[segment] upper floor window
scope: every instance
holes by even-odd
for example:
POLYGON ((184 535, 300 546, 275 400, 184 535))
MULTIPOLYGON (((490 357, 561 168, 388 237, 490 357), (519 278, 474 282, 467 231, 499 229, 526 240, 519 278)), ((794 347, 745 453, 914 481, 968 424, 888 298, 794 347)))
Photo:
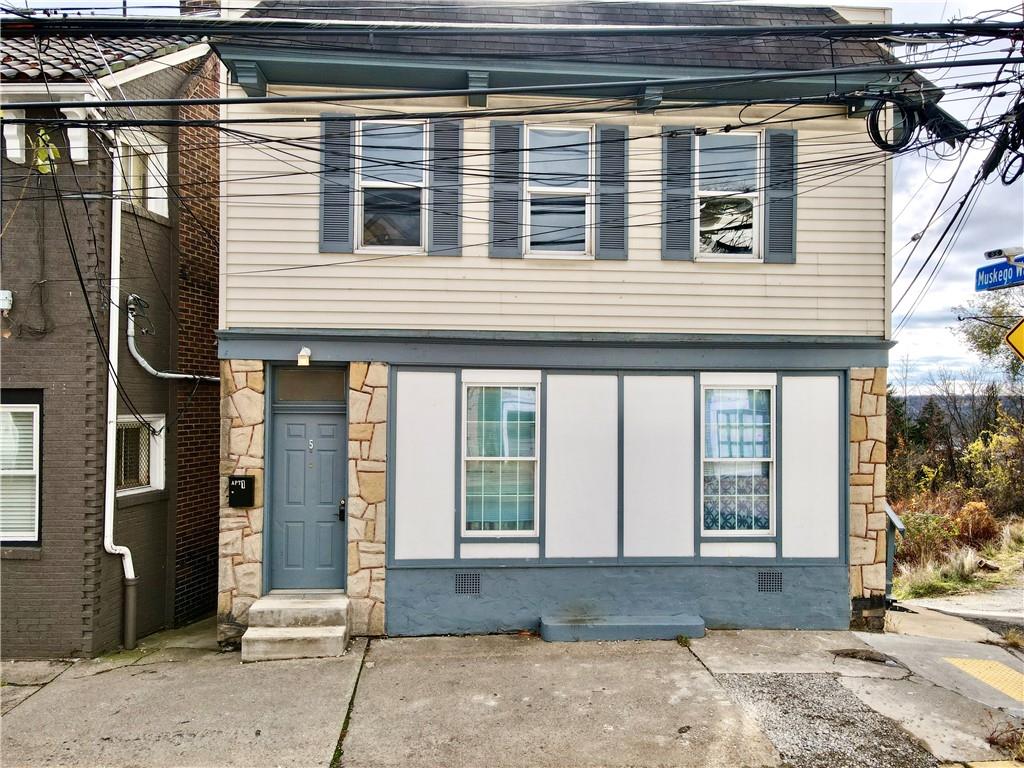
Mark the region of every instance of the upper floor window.
POLYGON ((358 131, 356 188, 357 192, 357 248, 423 250, 425 239, 426 169, 427 165, 425 132, 423 124, 398 122, 364 121, 359 124, 358 131))
POLYGON ((751 133, 730 133, 697 136, 697 202, 699 209, 698 253, 701 258, 755 260, 760 258, 759 238, 760 216, 759 194, 760 164, 759 135, 751 133))
POLYGON ((36 542, 39 538, 39 471, 40 449, 40 406, 36 404, 3 404, 0 408, 0 540, 16 542, 36 542))
POLYGON ((168 175, 167 147, 148 134, 138 131, 127 132, 128 141, 122 144, 123 199, 160 216, 168 216, 168 201, 167 192, 170 182, 168 175))
POLYGON ((586 128, 530 127, 527 131, 526 201, 525 205, 527 254, 531 255, 564 257, 585 256, 593 253, 591 229, 593 182, 591 143, 591 130, 586 128))

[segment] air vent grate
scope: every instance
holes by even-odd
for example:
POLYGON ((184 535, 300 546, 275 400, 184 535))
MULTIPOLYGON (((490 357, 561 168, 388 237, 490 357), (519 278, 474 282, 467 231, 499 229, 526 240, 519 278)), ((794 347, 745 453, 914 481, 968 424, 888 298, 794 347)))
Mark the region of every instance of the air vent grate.
POLYGON ((779 593, 783 591, 783 576, 781 571, 773 570, 768 571, 758 571, 757 591, 763 593, 779 593))
POLYGON ((481 591, 480 572, 470 572, 468 573, 455 573, 455 594, 468 595, 479 595, 481 591))

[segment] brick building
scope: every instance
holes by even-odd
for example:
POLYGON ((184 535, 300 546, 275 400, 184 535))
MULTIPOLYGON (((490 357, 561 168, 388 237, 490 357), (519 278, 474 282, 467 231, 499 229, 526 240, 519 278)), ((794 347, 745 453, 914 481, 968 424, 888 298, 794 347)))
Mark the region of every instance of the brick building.
MULTIPOLYGON (((93 656, 153 631, 213 613, 216 601, 218 501, 218 390, 216 352, 218 229, 218 133, 212 128, 143 125, 111 131, 46 122, 51 119, 97 117, 101 113, 70 106, 77 101, 217 96, 220 65, 207 46, 188 37, 79 40, 4 37, 2 68, 4 117, 27 119, 25 123, 5 123, 3 151, 3 289, 12 300, 2 319, 0 440, 4 454, 0 475, 3 656, 93 656), (18 103, 68 101, 65 109, 18 109, 18 103), (135 326, 135 352, 128 346, 129 323, 135 326), (108 402, 111 382, 119 394, 108 402)), ((106 109, 105 116, 145 121, 216 117, 216 107, 106 109)))

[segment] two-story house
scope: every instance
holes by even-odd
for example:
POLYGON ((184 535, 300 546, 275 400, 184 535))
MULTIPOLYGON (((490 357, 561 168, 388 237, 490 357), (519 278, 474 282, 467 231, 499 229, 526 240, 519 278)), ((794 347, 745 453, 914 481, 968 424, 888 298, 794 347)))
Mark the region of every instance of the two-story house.
MULTIPOLYGON (((221 116, 244 134, 222 148, 221 291, 222 452, 220 638, 242 641, 243 658, 338 652, 347 633, 403 635, 539 630, 547 639, 697 635, 706 627, 846 628, 865 606, 877 608, 885 589, 885 403, 889 332, 892 162, 869 138, 860 108, 865 91, 897 87, 906 74, 812 72, 888 61, 885 52, 864 42, 808 36, 712 37, 593 30, 594 25, 806 25, 847 23, 833 8, 639 2, 512 7, 424 2, 413 8, 367 8, 365 2, 266 2, 248 16, 378 25, 227 39, 215 45, 230 74, 221 116), (405 22, 456 26, 398 33, 386 25, 405 22), (571 36, 533 25, 575 25, 571 36)), ((859 10, 861 20, 884 21, 887 12, 859 10)))
POLYGON ((0 85, 3 103, 2 296, 0 327, 0 558, 2 649, 5 657, 68 657, 96 655, 159 629, 213 614, 217 579, 219 389, 215 341, 218 267, 217 132, 207 127, 172 127, 176 119, 216 118, 217 107, 80 108, 74 105, 92 101, 217 96, 221 67, 207 46, 194 37, 23 37, 5 26, 0 44, 0 85), (164 125, 132 125, 142 120, 163 121, 164 125))

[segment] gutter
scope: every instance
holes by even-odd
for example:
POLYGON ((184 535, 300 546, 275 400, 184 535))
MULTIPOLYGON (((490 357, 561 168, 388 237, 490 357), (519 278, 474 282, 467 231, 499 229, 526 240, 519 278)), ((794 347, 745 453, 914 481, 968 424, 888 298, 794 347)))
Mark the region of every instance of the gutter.
POLYGON ((124 577, 123 644, 126 650, 134 649, 137 643, 136 620, 136 592, 138 580, 135 573, 131 549, 114 543, 114 526, 116 495, 116 440, 118 393, 116 382, 116 372, 118 368, 120 310, 118 306, 122 249, 122 215, 121 206, 122 178, 117 169, 121 161, 119 146, 115 138, 108 137, 112 144, 110 264, 110 282, 108 320, 107 422, 106 433, 103 543, 106 552, 121 557, 124 577))

